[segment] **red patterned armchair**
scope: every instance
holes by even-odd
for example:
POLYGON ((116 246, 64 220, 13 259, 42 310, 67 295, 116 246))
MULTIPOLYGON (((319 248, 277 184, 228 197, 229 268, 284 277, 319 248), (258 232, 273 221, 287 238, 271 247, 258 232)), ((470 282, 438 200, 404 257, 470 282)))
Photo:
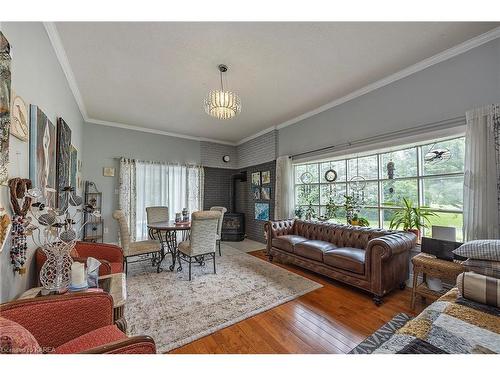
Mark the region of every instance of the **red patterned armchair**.
MULTIPOLYGON (((123 251, 119 246, 108 244, 89 242, 82 242, 77 242, 74 250, 71 255, 73 260, 85 263, 88 257, 92 257, 98 259, 101 263, 99 270, 99 275, 101 276, 114 273, 119 273, 123 272, 123 251)), ((46 261, 46 257, 43 251, 39 247, 36 252, 36 265, 37 275, 39 275, 41 268, 46 261)))
MULTIPOLYGON (((0 305, 0 318, 15 325, 20 325, 20 330, 27 331, 33 336, 43 353, 68 354, 80 353, 95 354, 156 354, 156 349, 154 341, 150 336, 142 336, 128 337, 113 324, 113 304, 112 297, 106 293, 95 292, 97 293, 78 293, 59 296, 41 297, 10 302, 0 305)), ((15 342, 17 338, 12 336, 11 341, 15 342)), ((2 340, 6 339, 3 332, 2 340)), ((21 331, 19 336, 24 335, 21 331)))

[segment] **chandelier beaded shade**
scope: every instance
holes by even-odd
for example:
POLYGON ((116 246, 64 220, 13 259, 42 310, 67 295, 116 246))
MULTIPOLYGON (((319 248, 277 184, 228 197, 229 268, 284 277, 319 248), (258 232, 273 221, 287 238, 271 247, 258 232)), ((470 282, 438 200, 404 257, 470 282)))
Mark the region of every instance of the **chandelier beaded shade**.
POLYGON ((214 90, 210 91, 205 99, 204 104, 206 113, 221 120, 230 119, 234 117, 241 112, 241 101, 239 97, 236 93, 229 91, 225 91, 223 84, 222 73, 225 73, 228 69, 226 65, 221 64, 218 67, 220 74, 221 86, 221 90, 214 90))

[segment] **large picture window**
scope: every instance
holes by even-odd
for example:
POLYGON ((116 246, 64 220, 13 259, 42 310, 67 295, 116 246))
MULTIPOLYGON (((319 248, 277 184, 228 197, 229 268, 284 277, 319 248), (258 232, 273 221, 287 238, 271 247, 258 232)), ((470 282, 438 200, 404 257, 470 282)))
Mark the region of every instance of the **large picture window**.
MULTIPOLYGON (((294 165, 295 197, 295 207, 313 211, 316 217, 326 214, 327 204, 331 198, 336 205, 342 205, 345 201, 344 195, 351 195, 359 186, 354 182, 357 176, 362 176, 364 188, 358 194, 363 197, 359 215, 367 219, 371 227, 388 228, 393 214, 401 205, 404 197, 419 207, 426 207, 437 215, 430 217, 431 223, 424 231, 424 236, 432 236, 432 225, 455 227, 458 241, 462 240, 463 212, 464 149, 465 143, 464 136, 429 143, 407 146, 360 155, 353 155, 340 159, 305 163, 294 165), (435 150, 449 150, 449 158, 445 157, 441 161, 431 162, 425 160, 425 155, 435 150), (337 177, 334 182, 329 182, 325 175, 331 169, 335 170, 337 177), (394 164, 394 169, 388 168, 390 162, 394 164)), ((345 211, 340 206, 331 222, 346 223, 345 211)))

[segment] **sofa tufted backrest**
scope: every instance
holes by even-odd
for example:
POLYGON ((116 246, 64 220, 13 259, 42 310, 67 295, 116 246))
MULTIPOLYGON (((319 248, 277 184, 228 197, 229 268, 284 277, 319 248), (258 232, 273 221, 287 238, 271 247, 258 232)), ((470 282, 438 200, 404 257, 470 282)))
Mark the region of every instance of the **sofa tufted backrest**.
POLYGON ((318 240, 330 242, 339 247, 350 247, 366 249, 368 243, 371 239, 383 236, 389 234, 396 232, 375 228, 360 227, 347 225, 328 223, 312 222, 297 220, 294 223, 294 234, 305 237, 312 240, 318 240))

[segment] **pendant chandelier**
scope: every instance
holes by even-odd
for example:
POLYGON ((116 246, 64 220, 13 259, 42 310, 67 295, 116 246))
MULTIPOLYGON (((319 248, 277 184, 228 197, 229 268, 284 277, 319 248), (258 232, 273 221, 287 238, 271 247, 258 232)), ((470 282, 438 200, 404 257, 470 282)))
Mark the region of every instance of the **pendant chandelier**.
POLYGON ((220 64, 218 67, 220 74, 221 90, 214 90, 210 91, 204 101, 204 105, 206 113, 216 118, 223 120, 232 118, 241 112, 241 104, 240 97, 234 92, 224 90, 223 81, 223 73, 227 72, 228 69, 226 65, 220 64))

